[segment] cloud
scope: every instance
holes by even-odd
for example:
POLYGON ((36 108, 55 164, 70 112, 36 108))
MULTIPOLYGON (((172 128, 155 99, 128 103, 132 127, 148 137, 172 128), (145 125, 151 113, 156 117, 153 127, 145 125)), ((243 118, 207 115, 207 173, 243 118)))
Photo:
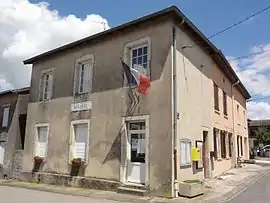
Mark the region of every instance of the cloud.
POLYGON ((49 3, 43 2, 36 4, 31 3, 27 0, 0 0, 0 83, 0 91, 11 88, 17 88, 29 85, 31 72, 31 68, 23 65, 22 61, 27 58, 79 39, 99 32, 109 28, 108 21, 99 15, 93 14, 88 15, 83 19, 79 18, 74 15, 62 16, 55 10, 49 10, 49 3))
MULTIPOLYGON (((255 54, 252 56, 236 60, 231 60, 230 62, 240 79, 247 88, 251 94, 253 99, 256 99, 252 102, 249 102, 247 106, 248 112, 248 117, 252 119, 270 119, 270 110, 269 99, 264 97, 270 96, 270 51, 266 51, 270 49, 270 43, 267 44, 259 45, 254 47, 250 50, 250 54, 255 54), (257 52, 265 52, 260 54, 256 54, 257 52), (260 98, 265 98, 261 100, 260 98)), ((229 60, 234 57, 228 57, 229 60)))

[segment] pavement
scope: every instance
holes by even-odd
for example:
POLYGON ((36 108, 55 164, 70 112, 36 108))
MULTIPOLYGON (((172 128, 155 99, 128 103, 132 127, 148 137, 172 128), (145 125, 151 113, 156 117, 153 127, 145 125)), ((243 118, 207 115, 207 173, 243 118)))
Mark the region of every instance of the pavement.
POLYGON ((250 186, 258 182, 263 186, 267 183, 265 182, 260 182, 264 177, 268 177, 268 181, 270 181, 270 167, 267 167, 254 164, 247 164, 241 168, 234 168, 228 171, 218 178, 212 179, 205 182, 206 190, 205 195, 192 199, 181 198, 171 199, 160 198, 158 197, 136 196, 124 194, 120 194, 115 192, 88 189, 65 187, 58 186, 23 182, 11 180, 4 180, 0 181, 0 191, 1 203, 7 203, 11 202, 24 203, 34 200, 40 201, 39 203, 48 202, 52 203, 57 202, 67 202, 65 203, 80 201, 80 203, 89 202, 94 203, 98 202, 103 203, 114 203, 119 202, 128 203, 126 202, 137 203, 215 203, 228 201, 239 195, 250 186))

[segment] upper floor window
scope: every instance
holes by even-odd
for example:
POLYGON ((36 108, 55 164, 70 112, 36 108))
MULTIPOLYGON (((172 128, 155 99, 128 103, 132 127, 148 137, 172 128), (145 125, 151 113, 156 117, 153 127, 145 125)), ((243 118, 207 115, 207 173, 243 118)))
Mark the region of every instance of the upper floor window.
POLYGON ((223 91, 223 112, 226 117, 228 115, 227 106, 227 93, 226 95, 225 91, 223 91))
POLYGON ((74 89, 74 93, 77 95, 83 94, 91 92, 92 88, 92 60, 83 60, 78 62, 77 63, 75 69, 75 78, 74 89))
POLYGON ((219 111, 219 97, 218 93, 219 93, 218 87, 214 82, 214 109, 218 111, 219 111))
POLYGON ((52 71, 46 71, 41 74, 40 84, 39 95, 39 101, 43 101, 50 100, 52 98, 53 84, 53 76, 52 71))
POLYGON ((138 47, 132 48, 131 51, 131 63, 132 67, 136 69, 142 73, 147 76, 149 76, 148 63, 148 46, 146 43, 145 45, 138 47), (137 65, 139 66, 136 66, 137 65))
MULTIPOLYGON (((145 38, 138 39, 138 40, 127 43, 124 48, 124 61, 130 62, 127 64, 129 65, 143 74, 149 77, 150 79, 150 66, 149 62, 151 58, 151 39, 148 37, 143 37, 145 38)), ((124 76, 124 85, 128 84, 126 82, 125 74, 124 76)))
POLYGON ((8 126, 9 117, 10 107, 11 106, 5 106, 3 109, 2 126, 4 128, 8 126))

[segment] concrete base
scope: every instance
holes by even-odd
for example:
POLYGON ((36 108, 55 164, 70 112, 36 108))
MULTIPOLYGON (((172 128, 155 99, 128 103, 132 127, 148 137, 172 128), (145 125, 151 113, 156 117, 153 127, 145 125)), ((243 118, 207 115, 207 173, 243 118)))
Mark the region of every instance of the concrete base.
POLYGON ((183 182, 179 183, 179 192, 180 196, 191 198, 201 195, 205 192, 204 191, 203 183, 188 183, 183 182))
POLYGON ((97 189, 102 190, 115 191, 119 188, 120 184, 119 182, 106 180, 92 178, 84 177, 73 177, 68 175, 58 174, 45 173, 37 172, 34 173, 30 172, 21 172, 20 179, 22 181, 37 183, 50 184, 55 185, 59 185, 67 187, 75 187, 82 188, 97 189))

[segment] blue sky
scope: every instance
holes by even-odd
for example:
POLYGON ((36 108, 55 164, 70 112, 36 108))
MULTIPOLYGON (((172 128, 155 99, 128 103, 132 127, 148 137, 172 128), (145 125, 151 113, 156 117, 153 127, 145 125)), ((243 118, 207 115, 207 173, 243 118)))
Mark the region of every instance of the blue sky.
MULTIPOLYGON (((162 0, 148 1, 144 0, 128 1, 121 0, 113 1, 94 1, 78 0, 74 1, 60 0, 45 0, 50 3, 49 8, 58 10, 61 16, 65 16, 70 14, 74 14, 78 17, 83 18, 88 14, 93 13, 98 14, 108 20, 110 27, 113 27, 149 13, 157 11, 171 5, 176 5, 189 17, 198 28, 202 30, 205 35, 208 36, 233 23, 244 18, 249 15, 256 12, 261 9, 270 5, 269 0, 261 0, 257 1, 251 0, 228 0, 224 1, 210 0, 162 0)), ((269 24, 270 14, 270 10, 261 14, 253 19, 246 22, 217 37, 213 38, 213 43, 224 51, 225 55, 234 56, 245 55, 253 46, 270 42, 270 28, 269 24)), ((36 3, 40 0, 32 0, 30 2, 36 3)))
MULTIPOLYGON (((30 57, 84 37, 94 34, 103 30, 103 26, 97 22, 105 22, 107 29, 157 11, 173 5, 177 6, 207 37, 258 11, 270 6, 269 0, 166 0, 144 0, 128 1, 118 0, 114 1, 66 0, 0 0, 0 26, 1 30, 0 35, 0 91, 12 88, 17 88, 29 85, 31 74, 31 66, 26 67, 22 63, 23 60, 30 57)), ((211 39, 216 46, 224 52, 225 56, 230 57, 236 57, 266 50, 270 50, 270 28, 269 24, 270 14, 270 8, 269 10, 216 37, 211 39)), ((252 95, 256 94, 256 98, 261 98, 247 104, 248 110, 249 118, 270 118, 270 52, 264 53, 239 60, 229 61, 242 81, 252 95)))

